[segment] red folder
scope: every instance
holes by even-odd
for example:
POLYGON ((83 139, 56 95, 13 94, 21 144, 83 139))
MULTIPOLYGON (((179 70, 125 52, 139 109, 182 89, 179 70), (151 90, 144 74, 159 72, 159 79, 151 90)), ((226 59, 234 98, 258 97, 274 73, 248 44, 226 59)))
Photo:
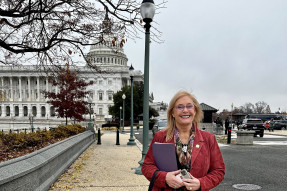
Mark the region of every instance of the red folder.
POLYGON ((152 150, 154 158, 156 165, 160 171, 164 171, 169 172, 178 170, 177 162, 176 158, 175 145, 172 143, 162 143, 154 142, 152 146, 152 150))

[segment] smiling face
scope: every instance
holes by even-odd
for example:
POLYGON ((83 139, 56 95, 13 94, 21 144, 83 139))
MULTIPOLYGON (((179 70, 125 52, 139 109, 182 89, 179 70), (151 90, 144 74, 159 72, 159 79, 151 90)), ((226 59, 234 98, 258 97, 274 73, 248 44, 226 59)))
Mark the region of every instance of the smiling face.
POLYGON ((192 126, 193 121, 196 113, 194 104, 192 100, 189 96, 183 96, 176 101, 173 109, 172 114, 175 119, 177 127, 186 126, 192 126))

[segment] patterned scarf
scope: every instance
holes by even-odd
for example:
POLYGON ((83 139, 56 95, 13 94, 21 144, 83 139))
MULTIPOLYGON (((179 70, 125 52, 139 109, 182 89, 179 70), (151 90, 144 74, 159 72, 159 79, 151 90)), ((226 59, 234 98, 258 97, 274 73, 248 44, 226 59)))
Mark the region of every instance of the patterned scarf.
POLYGON ((183 144, 181 140, 180 139, 179 133, 177 128, 175 128, 174 133, 174 139, 176 150, 176 151, 180 165, 180 169, 186 169, 189 173, 190 169, 191 159, 193 143, 194 143, 194 136, 193 129, 191 129, 191 135, 189 138, 188 144, 183 144))

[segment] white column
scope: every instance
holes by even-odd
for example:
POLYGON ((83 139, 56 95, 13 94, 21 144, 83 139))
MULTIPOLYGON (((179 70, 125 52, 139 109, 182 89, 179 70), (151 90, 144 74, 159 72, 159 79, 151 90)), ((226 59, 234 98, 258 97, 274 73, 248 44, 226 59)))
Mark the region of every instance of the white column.
POLYGON ((30 104, 28 104, 28 117, 31 113, 32 115, 32 105, 30 104))
MULTIPOLYGON (((48 83, 48 77, 46 77, 46 92, 50 91, 49 90, 49 83, 48 85, 49 81, 48 83)), ((46 98, 46 102, 48 99, 49 98, 46 98)))
MULTIPOLYGON (((36 116, 40 118, 41 116, 41 108, 40 104, 38 104, 36 105, 37 111, 37 115, 36 116)), ((39 96, 38 97, 39 99, 39 96)))
POLYGON ((37 78, 37 94, 38 96, 37 101, 40 101, 40 84, 39 75, 37 78))
POLYGON ((46 77, 46 91, 49 91, 49 84, 48 77, 46 77))
POLYGON ((28 78, 28 96, 29 96, 27 100, 30 101, 31 101, 31 81, 29 76, 28 78))
POLYGON ((10 92, 11 90, 10 94, 11 92, 10 96, 12 97, 10 97, 10 101, 13 101, 14 96, 13 95, 13 84, 12 77, 10 77, 10 92))
POLYGON ((46 104, 46 108, 45 106, 46 110, 46 118, 50 119, 51 115, 50 114, 50 108, 49 110, 50 106, 47 102, 46 104), (47 118, 47 116, 48 116, 48 117, 47 118))
POLYGON ((12 103, 10 105, 10 116, 11 118, 15 116, 14 107, 12 103))
POLYGON ((4 104, 1 104, 1 116, 2 118, 6 116, 5 115, 4 104))
MULTIPOLYGON (((1 101, 4 101, 4 98, 5 98, 5 92, 4 92, 4 80, 3 77, 1 77, 1 101)), ((2 112, 2 116, 3 116, 3 112, 2 112)), ((3 111, 3 110, 2 111, 3 111)))
POLYGON ((1 77, 1 89, 3 93, 4 90, 4 77, 1 77))
POLYGON ((22 101, 22 89, 21 76, 19 78, 19 88, 20 100, 18 101, 22 101))

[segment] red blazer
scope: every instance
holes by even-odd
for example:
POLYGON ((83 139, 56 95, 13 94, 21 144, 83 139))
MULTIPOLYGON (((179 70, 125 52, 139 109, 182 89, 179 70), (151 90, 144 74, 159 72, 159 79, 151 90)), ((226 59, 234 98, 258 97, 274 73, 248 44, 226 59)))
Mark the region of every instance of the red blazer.
MULTIPOLYGON (((199 179, 201 186, 201 191, 207 191, 215 187, 224 179, 225 169, 225 165, 218 144, 214 135, 208 132, 202 131, 195 127, 195 137, 192 151, 191 162, 191 167, 190 172, 194 177, 199 179)), ((145 177, 150 181, 155 170, 159 169, 156 167, 152 152, 152 144, 155 142, 159 142, 166 143, 167 131, 158 131, 155 135, 151 143, 148 151, 145 157, 144 163, 142 165, 142 172, 145 177)), ((160 191, 160 188, 165 188, 165 191, 171 191, 172 189, 165 183, 165 179, 167 172, 163 171, 159 171, 154 183, 153 191, 160 191)), ((167 142, 170 143, 174 143, 174 138, 167 142)))

